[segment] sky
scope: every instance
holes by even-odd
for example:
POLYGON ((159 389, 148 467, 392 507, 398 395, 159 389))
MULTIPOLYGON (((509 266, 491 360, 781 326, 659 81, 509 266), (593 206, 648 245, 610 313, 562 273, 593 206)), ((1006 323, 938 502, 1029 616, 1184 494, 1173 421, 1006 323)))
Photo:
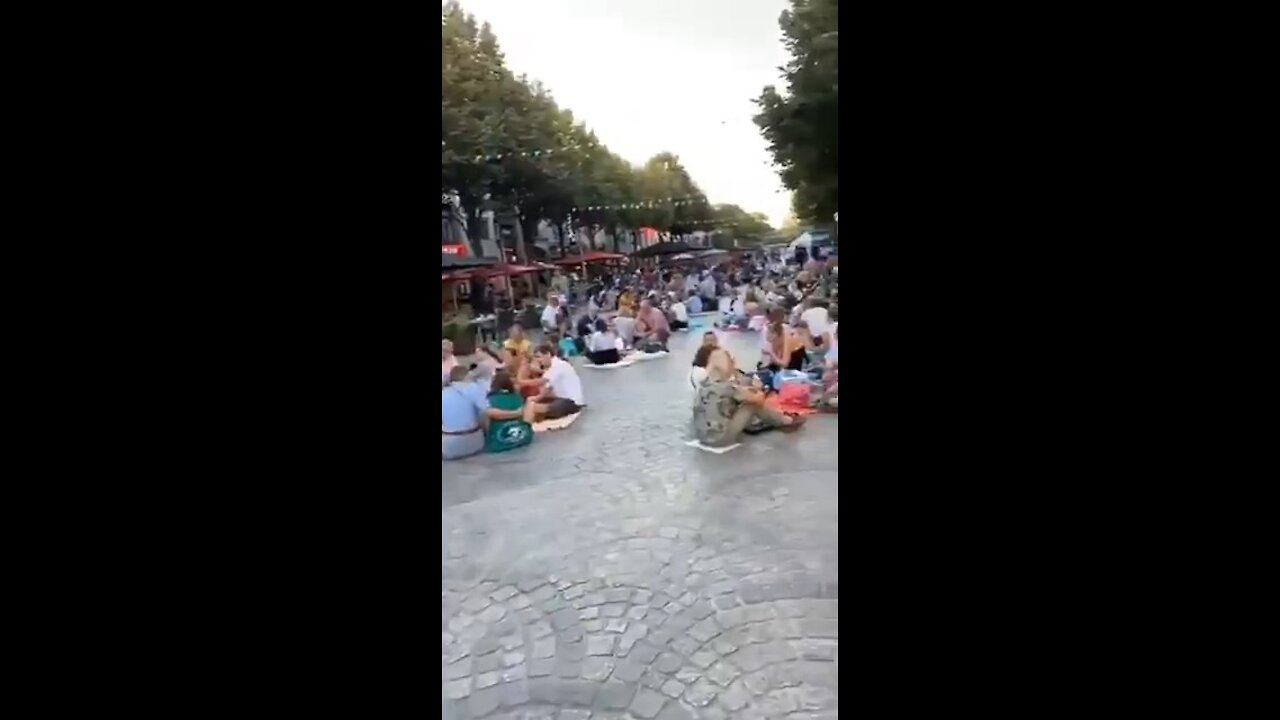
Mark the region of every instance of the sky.
POLYGON ((713 203, 735 203, 749 212, 764 212, 775 228, 790 214, 790 194, 784 190, 772 165, 765 141, 751 119, 756 111, 752 101, 766 85, 784 86, 778 68, 789 60, 776 21, 787 0, 458 0, 465 11, 491 25, 511 71, 542 82, 562 108, 570 109, 610 150, 638 166, 658 152, 673 151, 713 203))

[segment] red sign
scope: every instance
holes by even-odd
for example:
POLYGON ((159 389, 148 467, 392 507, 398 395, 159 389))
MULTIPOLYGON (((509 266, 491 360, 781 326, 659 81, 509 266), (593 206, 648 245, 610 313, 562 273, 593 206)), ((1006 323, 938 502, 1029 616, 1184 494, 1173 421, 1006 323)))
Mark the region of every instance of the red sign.
POLYGON ((458 244, 454 245, 442 245, 442 254, 463 256, 467 256, 466 245, 464 244, 458 244))

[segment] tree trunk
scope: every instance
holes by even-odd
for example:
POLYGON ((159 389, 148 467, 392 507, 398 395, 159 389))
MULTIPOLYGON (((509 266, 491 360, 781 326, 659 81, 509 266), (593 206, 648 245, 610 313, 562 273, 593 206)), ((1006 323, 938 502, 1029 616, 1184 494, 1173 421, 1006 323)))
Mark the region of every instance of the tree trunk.
POLYGON ((523 226, 525 221, 524 217, 517 215, 517 220, 514 231, 515 232, 516 252, 518 261, 523 265, 528 265, 528 258, 524 235, 524 231, 523 226))

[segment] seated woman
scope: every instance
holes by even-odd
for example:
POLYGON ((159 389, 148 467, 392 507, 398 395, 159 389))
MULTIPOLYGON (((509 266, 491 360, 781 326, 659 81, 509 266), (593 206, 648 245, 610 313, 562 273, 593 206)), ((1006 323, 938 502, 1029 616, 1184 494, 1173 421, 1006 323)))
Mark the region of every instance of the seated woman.
POLYGON ((759 429, 776 428, 794 430, 803 425, 803 418, 784 415, 765 406, 765 396, 757 382, 748 385, 743 376, 738 373, 728 352, 722 349, 711 350, 707 363, 707 377, 697 388, 693 411, 694 432, 700 442, 711 447, 722 447, 735 443, 749 426, 759 429))
POLYGON ((506 369, 509 375, 514 378, 514 384, 518 393, 524 398, 533 397, 539 394, 541 390, 541 383, 540 376, 535 364, 530 356, 519 354, 505 353, 506 369))
POLYGON ((672 292, 671 300, 668 310, 668 319, 670 328, 674 330, 687 329, 689 326, 689 319, 688 310, 683 302, 672 292))
POLYGON ((588 340, 586 356, 589 362, 599 365, 612 364, 620 362, 620 355, 618 349, 619 339, 608 327, 607 323, 602 319, 597 319, 595 325, 595 331, 588 340))
POLYGON ((533 410, 532 403, 525 403, 523 398, 516 390, 515 384, 510 374, 505 371, 498 371, 493 377, 490 391, 488 396, 489 406, 486 414, 489 419, 488 427, 485 436, 485 450, 492 453, 501 452, 531 444, 533 433, 531 422, 533 410))
POLYGON ((532 355, 532 343, 525 334, 522 324, 515 323, 509 328, 508 337, 503 346, 506 350, 528 357, 532 355))
POLYGON ((707 377, 706 367, 711 353, 718 348, 718 339, 713 332, 706 332, 703 337, 703 341, 695 353, 690 374, 690 384, 696 391, 698 387, 707 377))

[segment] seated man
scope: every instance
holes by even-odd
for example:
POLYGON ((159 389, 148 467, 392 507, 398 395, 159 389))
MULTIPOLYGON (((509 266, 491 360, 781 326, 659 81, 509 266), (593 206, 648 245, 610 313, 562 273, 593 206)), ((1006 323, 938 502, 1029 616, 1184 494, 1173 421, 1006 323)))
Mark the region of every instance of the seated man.
POLYGON ((544 344, 535 351, 535 358, 545 370, 541 378, 544 384, 542 393, 532 399, 533 413, 532 417, 536 420, 561 418, 579 412, 584 405, 581 382, 573 366, 556 355, 556 351, 552 346, 544 344))
POLYGON ((707 362, 707 377, 698 385, 693 409, 694 431, 699 441, 708 446, 721 447, 735 444, 746 429, 761 430, 773 428, 792 430, 799 428, 804 422, 803 417, 786 415, 766 407, 764 393, 756 380, 747 385, 746 376, 738 373, 728 352, 721 348, 710 352, 707 362))
POLYGON ((647 299, 641 302, 635 328, 636 332, 635 347, 645 352, 655 352, 667 349, 666 344, 669 337, 669 328, 666 318, 661 311, 654 307, 651 301, 647 299))
POLYGON ((449 383, 442 388, 442 459, 457 459, 469 456, 483 451, 485 444, 484 428, 489 408, 489 402, 484 388, 477 384, 465 382, 468 372, 468 367, 458 366, 450 370, 449 383))
POLYGON ((699 314, 703 312, 702 300, 695 292, 690 292, 688 295, 687 308, 689 314, 699 314))

